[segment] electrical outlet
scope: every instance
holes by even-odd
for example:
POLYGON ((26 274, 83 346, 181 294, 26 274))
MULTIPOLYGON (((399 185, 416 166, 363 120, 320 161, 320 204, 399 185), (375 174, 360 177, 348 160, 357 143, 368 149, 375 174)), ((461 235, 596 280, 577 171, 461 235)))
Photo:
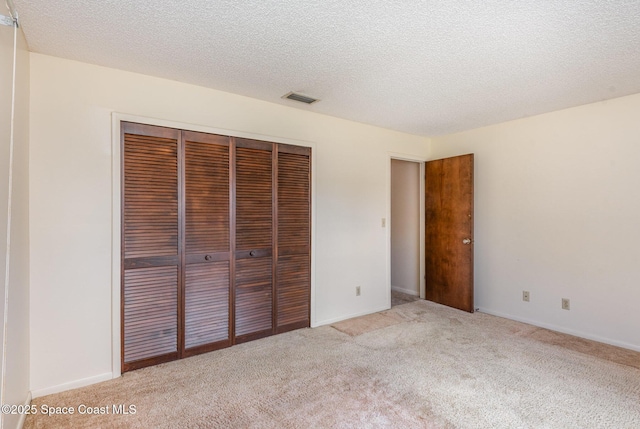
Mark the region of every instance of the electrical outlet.
POLYGON ((526 302, 529 302, 530 300, 530 295, 529 291, 523 291, 522 294, 522 300, 526 302))
POLYGON ((562 309, 566 310, 570 310, 570 300, 566 298, 562 298, 562 309))
POLYGON ((360 286, 356 286, 356 296, 360 296, 361 294, 361 288, 360 286))

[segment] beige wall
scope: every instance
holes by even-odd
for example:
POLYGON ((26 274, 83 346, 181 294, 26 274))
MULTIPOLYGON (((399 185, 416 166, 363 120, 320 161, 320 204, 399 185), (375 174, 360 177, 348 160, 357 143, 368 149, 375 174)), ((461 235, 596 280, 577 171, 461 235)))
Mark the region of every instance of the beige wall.
MULTIPOLYGON (((4 303, 8 287, 8 298, 7 325, 4 324, 4 305, 0 304, 3 338, 6 329, 6 373, 3 381, 2 404, 23 404, 29 399, 29 235, 28 214, 29 208, 28 159, 29 141, 28 137, 29 83, 29 55, 24 37, 21 30, 17 31, 18 42, 16 69, 15 103, 12 103, 13 74, 13 55, 14 29, 10 27, 0 26, 0 269, 2 292, 0 300, 4 303), (12 125, 14 130, 13 175, 11 206, 11 219, 8 286, 5 282, 7 249, 7 228, 9 197, 9 169, 11 133, 12 125), (15 105, 14 122, 11 119, 12 104, 15 105)), ((3 427, 8 429, 19 427, 21 415, 2 415, 3 427)))
POLYGON ((266 137, 304 141, 314 144, 315 184, 313 324, 320 325, 389 307, 389 228, 382 228, 380 219, 390 214, 390 157, 394 154, 433 159, 472 152, 476 153, 476 305, 485 311, 640 350, 639 320, 634 305, 640 298, 636 243, 640 240, 637 161, 640 157, 640 94, 434 139, 429 155, 429 140, 191 85, 31 53, 30 159, 31 295, 31 387, 36 396, 102 380, 112 377, 112 222, 112 112, 118 112, 266 137), (560 298, 571 298, 572 310, 560 310, 560 298), (531 291, 531 303, 521 302, 521 290, 531 291), (362 296, 354 295, 357 286, 362 286, 362 296))
POLYGON ((379 220, 389 214, 389 152, 395 152, 425 158, 428 152, 427 139, 182 83, 40 55, 32 53, 31 58, 31 330, 32 336, 31 365, 32 389, 36 396, 106 379, 112 376, 111 309, 112 285, 112 149, 111 114, 117 112, 260 135, 270 138, 312 142, 315 146, 315 215, 313 323, 317 325, 389 308, 388 233, 379 220), (354 288, 362 286, 362 296, 356 297, 354 288))
POLYGON ((640 254, 638 248, 640 241, 640 94, 638 94, 432 139, 432 159, 475 152, 475 277, 476 305, 483 311, 630 348, 640 350, 640 314, 637 309, 640 298, 640 254), (561 298, 571 299, 571 311, 561 310, 561 298), (522 302, 522 290, 530 290, 531 302, 522 302))
POLYGON ((420 163, 391 159, 391 284, 393 289, 414 295, 419 295, 420 289, 419 273, 420 267, 420 163))

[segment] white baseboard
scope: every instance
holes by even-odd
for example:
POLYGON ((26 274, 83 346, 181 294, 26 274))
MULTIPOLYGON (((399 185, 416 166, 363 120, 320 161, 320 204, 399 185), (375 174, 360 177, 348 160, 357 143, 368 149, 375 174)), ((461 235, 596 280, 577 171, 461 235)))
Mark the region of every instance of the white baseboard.
POLYGON ((32 398, 36 398, 77 388, 83 387, 105 381, 110 380, 114 377, 112 372, 108 372, 94 376, 65 383, 45 388, 34 390, 32 390, 31 394, 32 398))
POLYGON ((391 286, 391 289, 399 292, 414 296, 419 296, 419 291, 410 289, 408 289, 396 286, 391 286))
POLYGON ((559 326, 508 314, 481 307, 477 311, 495 316, 513 320, 547 329, 554 331, 571 335, 599 342, 640 352, 640 345, 636 345, 598 336, 592 334, 574 330, 559 326))
POLYGON ((316 323, 312 328, 328 325, 339 322, 345 320, 370 314, 376 313, 382 311, 388 310, 390 309, 389 305, 381 308, 372 310, 368 310, 363 312, 356 313, 349 315, 321 321, 316 323))
MULTIPOLYGON (((21 414, 18 422, 17 429, 22 429, 24 425, 26 418, 27 414, 21 414)), ((32 398, 32 396, 30 392, 28 392, 26 400, 24 402, 24 406, 27 407, 31 404, 32 398)))

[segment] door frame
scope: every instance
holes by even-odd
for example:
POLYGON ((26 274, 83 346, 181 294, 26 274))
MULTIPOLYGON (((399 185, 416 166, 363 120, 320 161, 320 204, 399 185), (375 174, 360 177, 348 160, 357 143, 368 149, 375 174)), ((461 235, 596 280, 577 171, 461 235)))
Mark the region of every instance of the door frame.
POLYGON ((389 152, 387 166, 387 217, 386 240, 387 244, 386 255, 386 266, 388 308, 391 308, 391 224, 393 220, 391 217, 391 160, 397 160, 419 163, 419 190, 420 194, 419 209, 419 256, 420 260, 419 267, 420 290, 419 297, 424 300, 426 295, 425 262, 425 166, 426 158, 402 153, 389 152))
POLYGON ((315 231, 316 219, 316 142, 306 141, 241 131, 218 128, 202 125, 192 124, 117 112, 112 112, 111 119, 112 136, 111 149, 111 170, 112 176, 111 195, 112 199, 111 226, 111 244, 112 248, 111 263, 111 336, 112 378, 120 377, 122 373, 121 360, 121 225, 121 144, 120 125, 122 121, 173 128, 184 130, 266 141, 306 147, 310 147, 312 152, 311 159, 311 257, 310 294, 310 327, 316 327, 315 294, 315 251, 316 235, 315 231))

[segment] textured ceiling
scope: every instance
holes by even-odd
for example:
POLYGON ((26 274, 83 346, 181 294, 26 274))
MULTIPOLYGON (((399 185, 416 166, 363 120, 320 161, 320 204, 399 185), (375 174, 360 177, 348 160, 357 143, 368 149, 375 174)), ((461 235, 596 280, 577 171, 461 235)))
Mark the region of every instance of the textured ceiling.
POLYGON ((427 136, 444 134, 573 106, 640 92, 640 0, 528 0, 514 1, 410 0, 404 1, 382 0, 216 0, 14 0, 31 51, 186 82, 379 126, 427 136), (310 106, 279 98, 292 89, 323 100, 310 106))

